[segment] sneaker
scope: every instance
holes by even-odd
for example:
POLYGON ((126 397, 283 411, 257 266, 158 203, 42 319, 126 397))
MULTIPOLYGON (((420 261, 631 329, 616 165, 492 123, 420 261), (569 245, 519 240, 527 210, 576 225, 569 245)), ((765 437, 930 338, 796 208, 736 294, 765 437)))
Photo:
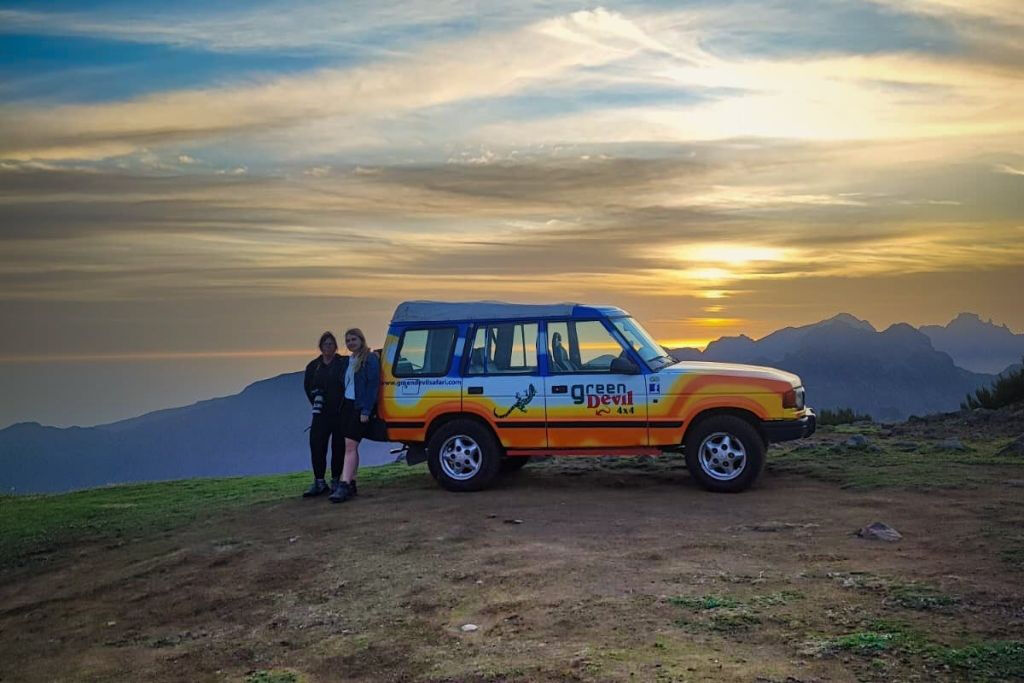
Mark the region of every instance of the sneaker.
POLYGON ((335 492, 340 482, 340 479, 332 479, 330 482, 330 488, 331 494, 335 492))
POLYGON ((339 503, 347 501, 348 499, 352 497, 351 486, 345 482, 340 482, 329 498, 332 503, 339 503))
POLYGON ((311 486, 301 495, 304 497, 315 497, 327 492, 330 490, 323 479, 315 479, 311 486))

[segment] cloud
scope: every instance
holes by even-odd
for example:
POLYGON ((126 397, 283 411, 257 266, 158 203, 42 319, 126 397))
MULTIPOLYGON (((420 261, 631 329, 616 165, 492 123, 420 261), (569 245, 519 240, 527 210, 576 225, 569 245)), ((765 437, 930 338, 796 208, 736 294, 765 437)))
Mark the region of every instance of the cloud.
POLYGON ((9 158, 100 158, 129 153, 140 146, 283 127, 330 116, 368 116, 385 112, 391 114, 470 98, 503 96, 571 69, 592 67, 623 58, 647 47, 638 28, 628 31, 629 21, 617 14, 597 10, 541 22, 506 34, 469 38, 452 44, 426 49, 415 56, 345 69, 325 69, 296 76, 281 77, 262 84, 161 93, 123 102, 88 105, 70 105, 44 110, 9 107, 0 109, 0 155, 9 158))

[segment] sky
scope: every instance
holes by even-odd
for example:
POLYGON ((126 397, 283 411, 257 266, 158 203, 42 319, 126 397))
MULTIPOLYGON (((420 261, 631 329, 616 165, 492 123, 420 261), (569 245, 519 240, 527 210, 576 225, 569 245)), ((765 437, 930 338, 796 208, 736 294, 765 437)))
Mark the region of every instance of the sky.
POLYGON ((322 331, 359 327, 379 346, 394 307, 404 299, 566 301, 618 305, 632 312, 667 346, 700 346, 723 335, 761 336, 783 326, 811 323, 845 310, 876 325, 944 323, 965 310, 1024 331, 1024 4, 1017 0, 696 0, 689 2, 389 2, 0 2, 0 427, 27 419, 60 426, 95 424, 238 390, 255 379, 302 368, 322 331))

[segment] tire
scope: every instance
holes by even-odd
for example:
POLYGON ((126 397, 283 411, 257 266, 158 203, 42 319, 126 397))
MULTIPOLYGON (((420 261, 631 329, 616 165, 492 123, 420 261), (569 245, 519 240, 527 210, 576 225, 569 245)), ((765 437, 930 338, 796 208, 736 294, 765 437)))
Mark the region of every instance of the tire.
POLYGON ((500 472, 503 474, 510 474, 520 470, 530 461, 530 456, 514 456, 512 457, 504 457, 501 461, 500 472))
POLYGON ((705 489, 716 492, 740 492, 750 487, 760 474, 764 466, 766 446, 760 434, 750 422, 734 415, 715 415, 702 420, 691 429, 684 442, 687 466, 693 478, 705 489))
POLYGON ((431 474, 442 487, 451 491, 477 491, 488 487, 500 473, 502 460, 502 449, 491 431, 475 420, 467 419, 455 419, 443 425, 434 432, 427 444, 427 463, 431 474))

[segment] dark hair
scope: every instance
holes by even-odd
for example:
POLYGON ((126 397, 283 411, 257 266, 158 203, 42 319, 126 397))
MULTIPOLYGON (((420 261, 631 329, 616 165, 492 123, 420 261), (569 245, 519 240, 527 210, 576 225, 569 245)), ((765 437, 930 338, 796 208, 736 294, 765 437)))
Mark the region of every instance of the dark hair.
POLYGON ((333 341, 337 349, 337 341, 333 333, 329 331, 325 331, 320 337, 318 344, 318 348, 322 351, 323 344, 328 340, 333 341))

